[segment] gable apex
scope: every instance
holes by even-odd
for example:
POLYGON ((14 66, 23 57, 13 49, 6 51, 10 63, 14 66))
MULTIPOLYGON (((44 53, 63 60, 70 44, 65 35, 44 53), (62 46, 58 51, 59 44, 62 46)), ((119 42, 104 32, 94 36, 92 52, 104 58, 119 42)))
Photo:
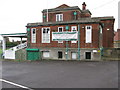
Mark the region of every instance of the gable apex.
POLYGON ((66 8, 71 7, 65 4, 63 4, 55 8, 66 8))

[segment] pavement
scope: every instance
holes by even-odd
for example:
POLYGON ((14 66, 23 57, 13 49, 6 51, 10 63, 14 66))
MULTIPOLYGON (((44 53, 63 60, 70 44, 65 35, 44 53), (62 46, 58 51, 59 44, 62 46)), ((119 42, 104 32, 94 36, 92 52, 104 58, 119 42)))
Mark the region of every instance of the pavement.
POLYGON ((2 61, 2 78, 1 80, 2 84, 2 88, 22 88, 26 87, 28 89, 32 89, 30 90, 37 88, 118 88, 118 61, 111 61, 93 62, 89 62, 71 61, 44 61, 26 62, 20 62, 6 61, 2 61))

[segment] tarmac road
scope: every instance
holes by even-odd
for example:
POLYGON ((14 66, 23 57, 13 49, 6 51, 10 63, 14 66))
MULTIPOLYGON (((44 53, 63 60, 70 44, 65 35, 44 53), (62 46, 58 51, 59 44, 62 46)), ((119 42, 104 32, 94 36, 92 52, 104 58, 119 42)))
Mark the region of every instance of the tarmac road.
MULTIPOLYGON (((94 62, 88 62, 70 61, 46 61, 28 62, 17 62, 7 61, 3 61, 2 64, 2 79, 3 79, 22 85, 31 88, 118 88, 118 61, 112 61, 94 62)), ((3 82, 2 86, 4 87, 2 88, 15 88, 18 86, 11 85, 8 83, 3 82)), ((19 86, 18 88, 20 88, 19 86)))

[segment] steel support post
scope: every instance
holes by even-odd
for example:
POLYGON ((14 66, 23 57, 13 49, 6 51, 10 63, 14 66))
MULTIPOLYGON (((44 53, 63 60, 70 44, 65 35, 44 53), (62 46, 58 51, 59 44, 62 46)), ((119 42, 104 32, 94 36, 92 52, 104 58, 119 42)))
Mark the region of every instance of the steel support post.
POLYGON ((68 41, 66 41, 66 54, 65 52, 66 56, 67 61, 68 59, 68 41))
POLYGON ((78 25, 78 60, 80 60, 80 25, 78 25))

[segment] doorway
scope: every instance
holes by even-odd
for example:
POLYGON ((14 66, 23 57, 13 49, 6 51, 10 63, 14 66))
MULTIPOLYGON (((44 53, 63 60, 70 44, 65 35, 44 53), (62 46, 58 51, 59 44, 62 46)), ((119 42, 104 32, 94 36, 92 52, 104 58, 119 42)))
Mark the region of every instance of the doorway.
POLYGON ((40 60, 41 56, 39 50, 40 49, 26 49, 27 51, 27 60, 32 60, 32 61, 36 60, 40 60))
POLYGON ((91 52, 85 52, 85 58, 87 59, 91 59, 91 52))
POLYGON ((62 51, 58 51, 58 58, 62 59, 63 57, 62 51))

